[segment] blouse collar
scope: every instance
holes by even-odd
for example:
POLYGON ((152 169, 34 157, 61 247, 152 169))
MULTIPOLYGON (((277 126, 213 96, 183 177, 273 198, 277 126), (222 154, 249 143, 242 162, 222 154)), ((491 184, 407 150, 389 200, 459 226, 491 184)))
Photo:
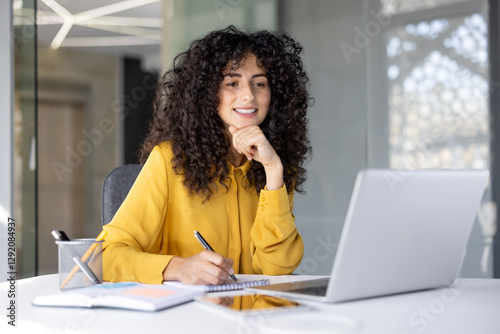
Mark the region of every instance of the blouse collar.
POLYGON ((230 168, 230 172, 236 172, 237 170, 241 170, 242 173, 246 175, 251 166, 251 161, 246 159, 244 163, 240 166, 238 167, 234 167, 229 161, 228 164, 230 168))

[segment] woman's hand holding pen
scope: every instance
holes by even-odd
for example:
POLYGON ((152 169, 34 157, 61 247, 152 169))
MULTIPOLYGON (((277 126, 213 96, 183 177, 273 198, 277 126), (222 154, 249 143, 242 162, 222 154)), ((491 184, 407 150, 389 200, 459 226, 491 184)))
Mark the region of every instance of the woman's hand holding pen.
POLYGON ((283 185, 283 166, 280 158, 262 131, 259 126, 250 126, 240 129, 236 128, 234 125, 230 125, 229 130, 232 136, 232 145, 238 152, 245 155, 249 161, 253 159, 261 163, 264 167, 267 180, 266 186, 268 190, 275 190, 281 188, 283 185))
POLYGON ((233 260, 229 258, 226 258, 212 251, 205 250, 195 255, 186 258, 175 256, 172 258, 163 273, 164 280, 174 280, 179 281, 185 284, 198 285, 213 285, 225 283, 228 279, 229 275, 234 273, 233 267, 233 260))

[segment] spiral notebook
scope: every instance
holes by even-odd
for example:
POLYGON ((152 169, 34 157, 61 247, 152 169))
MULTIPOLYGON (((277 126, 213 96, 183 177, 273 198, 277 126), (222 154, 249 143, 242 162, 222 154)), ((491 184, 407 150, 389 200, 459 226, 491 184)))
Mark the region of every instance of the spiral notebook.
POLYGON ((247 280, 243 278, 238 278, 239 282, 229 282, 224 284, 218 285, 187 285, 180 282, 174 281, 168 281, 163 283, 166 285, 176 286, 180 287, 193 289, 202 291, 206 293, 213 292, 231 291, 238 290, 242 290, 246 288, 251 288, 260 286, 269 285, 270 281, 269 279, 247 280))

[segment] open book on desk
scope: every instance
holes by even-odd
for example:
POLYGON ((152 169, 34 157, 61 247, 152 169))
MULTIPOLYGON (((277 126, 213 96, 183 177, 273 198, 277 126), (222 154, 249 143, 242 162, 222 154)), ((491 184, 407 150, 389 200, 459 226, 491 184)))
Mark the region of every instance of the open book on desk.
POLYGON ((168 281, 164 282, 165 285, 175 287, 187 288, 192 290, 204 292, 204 293, 211 292, 217 292, 228 291, 241 290, 245 288, 249 288, 259 286, 268 285, 270 284, 270 280, 264 277, 256 278, 256 275, 237 275, 238 281, 235 281, 230 278, 228 280, 225 284, 215 285, 187 285, 177 281, 168 281))
POLYGON ((157 285, 145 284, 133 282, 121 282, 119 283, 107 283, 85 288, 75 289, 61 292, 54 294, 36 297, 32 303, 37 306, 86 307, 84 308, 103 307, 129 309, 145 311, 156 311, 193 300, 197 296, 203 293, 202 291, 173 286, 157 285))

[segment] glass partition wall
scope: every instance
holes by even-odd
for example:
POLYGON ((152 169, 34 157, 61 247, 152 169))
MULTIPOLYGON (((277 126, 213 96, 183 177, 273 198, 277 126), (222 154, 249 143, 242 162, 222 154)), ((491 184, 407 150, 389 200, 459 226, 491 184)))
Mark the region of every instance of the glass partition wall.
POLYGON ((14 57, 14 90, 13 135, 14 199, 13 197, 14 215, 16 222, 17 277, 22 278, 36 275, 37 271, 37 232, 36 217, 37 213, 36 192, 37 145, 36 140, 36 59, 37 52, 35 15, 36 11, 36 0, 25 0, 21 1, 13 0, 13 13, 14 33, 13 37, 14 57))

